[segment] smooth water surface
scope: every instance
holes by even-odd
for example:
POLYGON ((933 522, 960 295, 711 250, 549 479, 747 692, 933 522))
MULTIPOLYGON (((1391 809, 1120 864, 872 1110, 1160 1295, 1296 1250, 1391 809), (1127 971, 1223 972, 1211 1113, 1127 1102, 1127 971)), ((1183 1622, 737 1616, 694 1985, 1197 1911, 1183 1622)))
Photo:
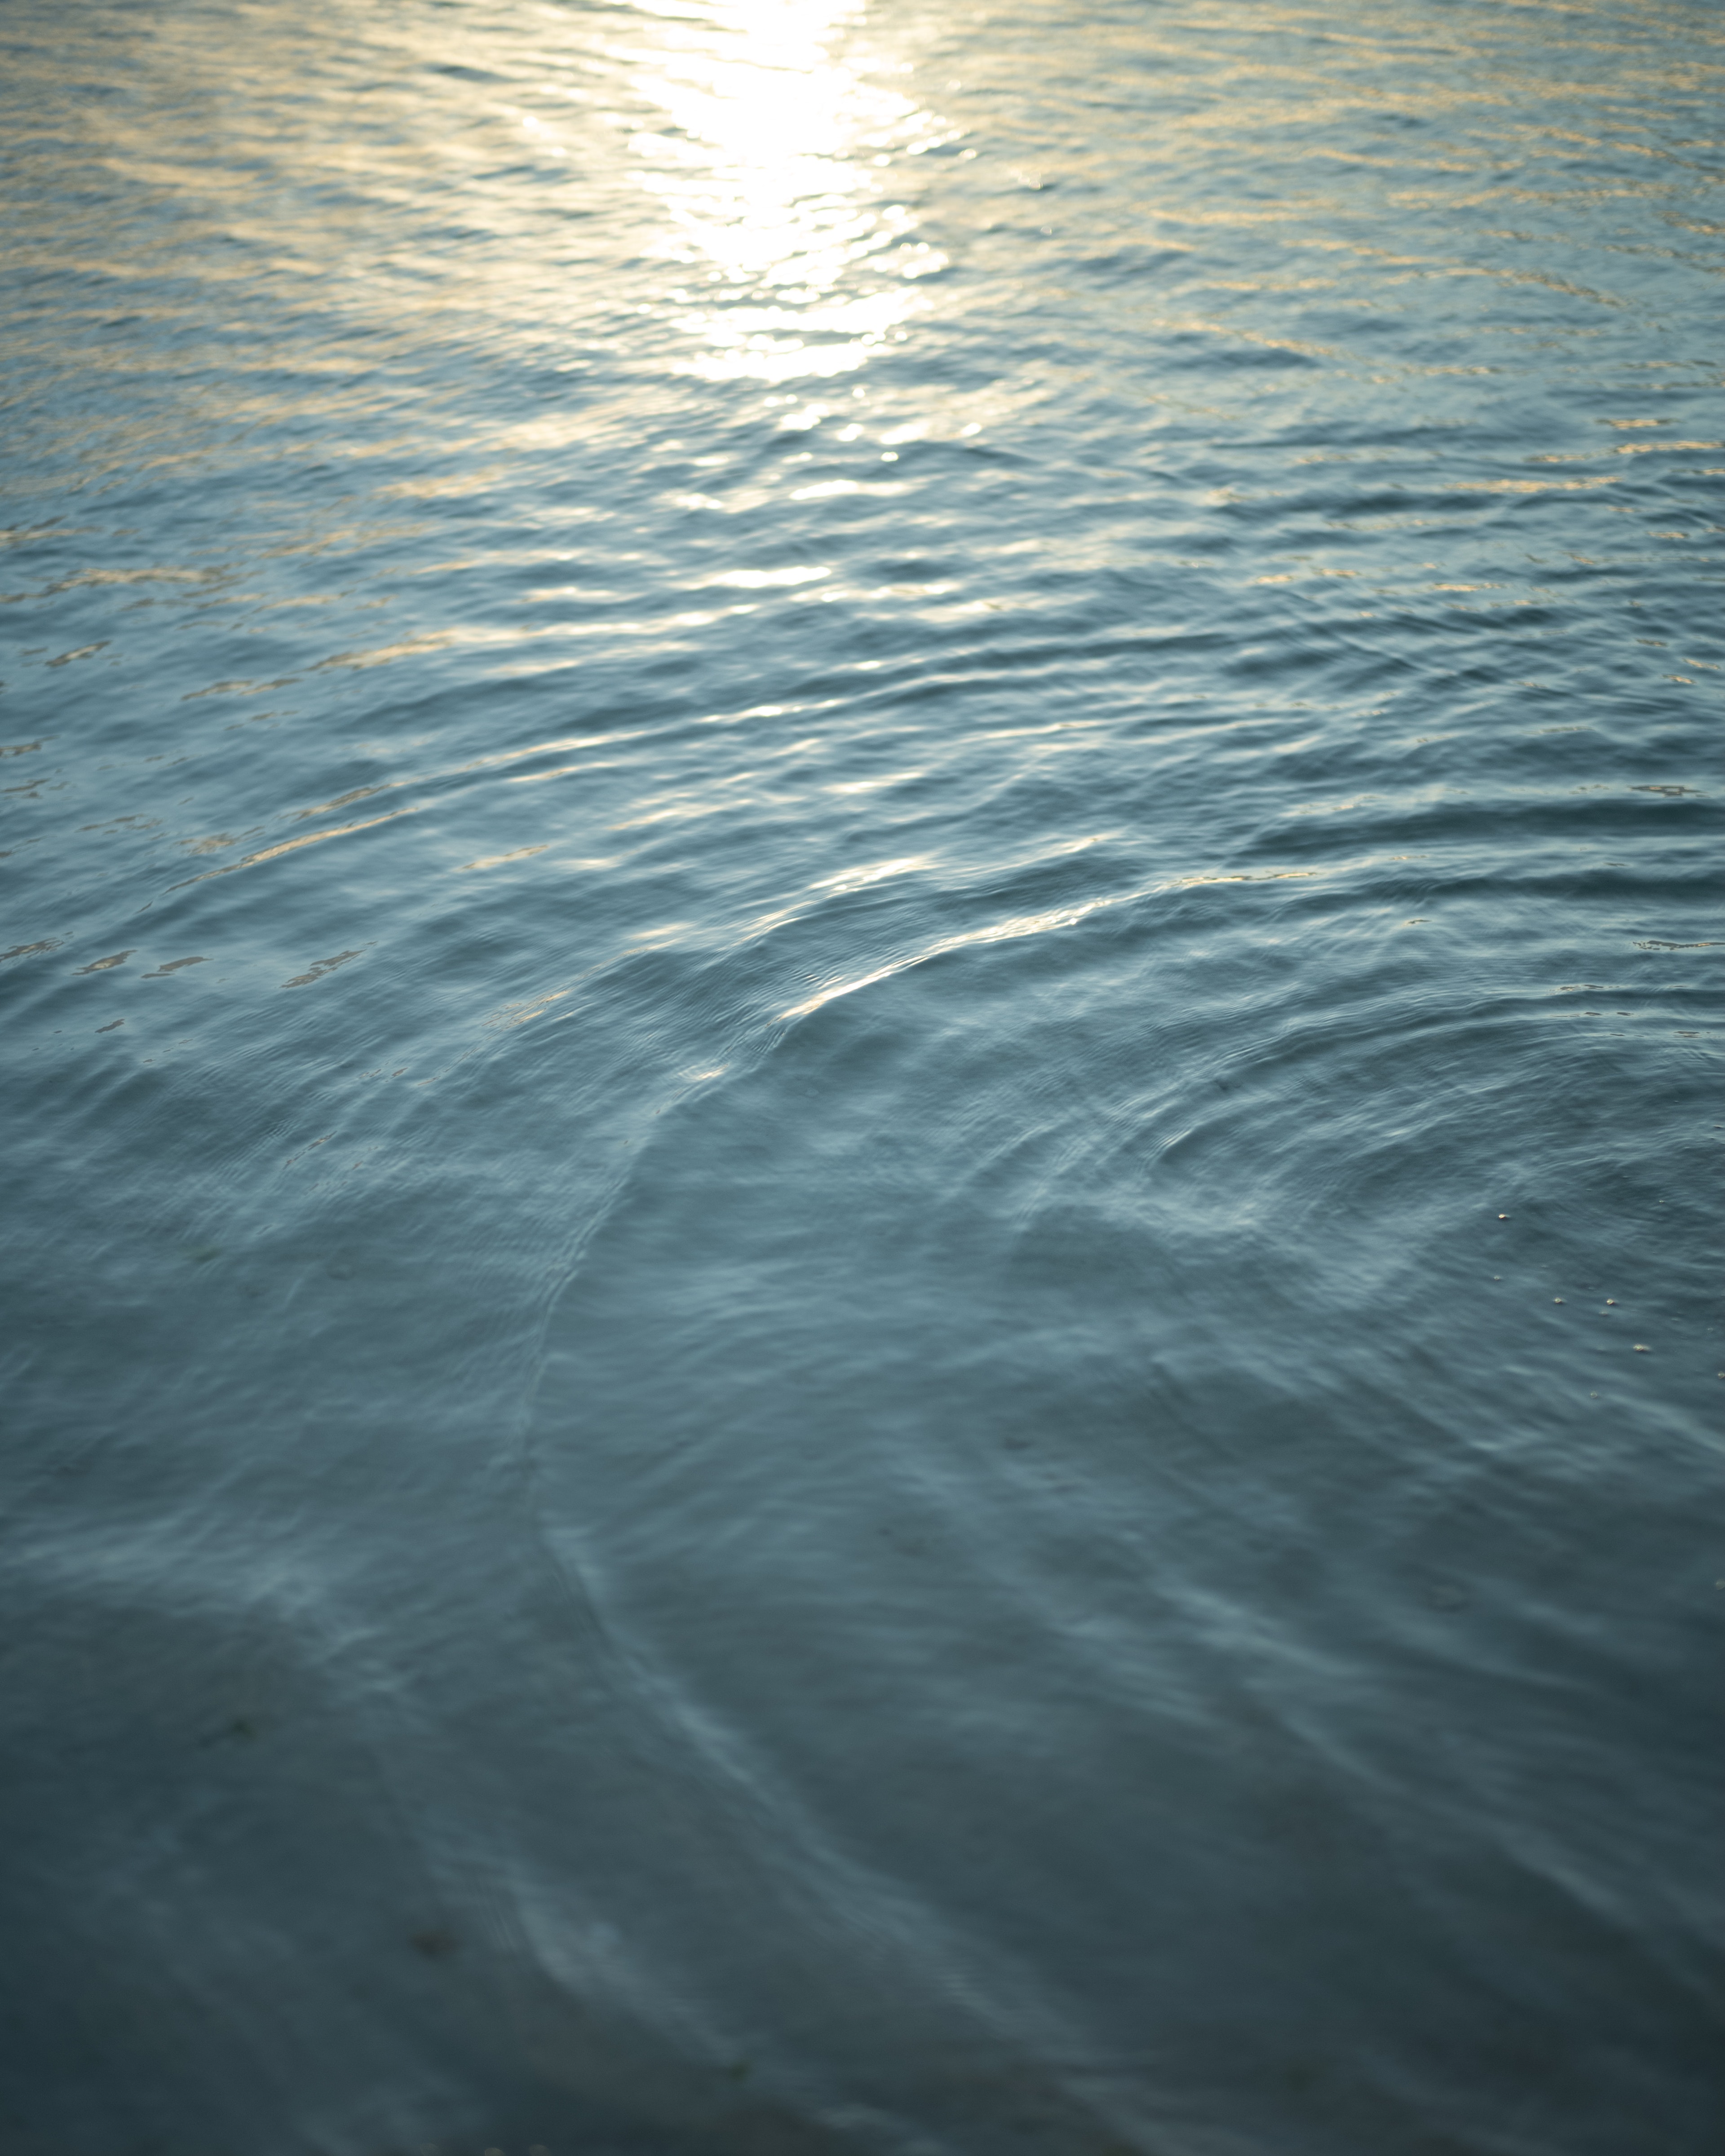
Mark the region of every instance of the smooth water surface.
POLYGON ((1707 1236, 1725 1095, 1718 1081, 1725 16, 1688 0, 1020 0, 988 8, 819 0, 8 1, 0 12, 3 225, 6 1389, 3 2156, 1704 2156, 1720 2123, 1719 1368, 1707 1236))

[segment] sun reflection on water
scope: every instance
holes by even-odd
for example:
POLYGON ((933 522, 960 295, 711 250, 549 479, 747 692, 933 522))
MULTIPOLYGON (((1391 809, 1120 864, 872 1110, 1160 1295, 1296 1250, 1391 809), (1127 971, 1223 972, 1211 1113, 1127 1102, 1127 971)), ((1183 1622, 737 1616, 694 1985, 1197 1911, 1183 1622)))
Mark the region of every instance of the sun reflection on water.
POLYGON ((670 223, 663 254, 691 273, 669 296, 704 349, 690 370, 713 379, 752 377, 775 382, 835 375, 862 366, 874 349, 902 338, 918 304, 914 281, 945 266, 945 257, 916 235, 914 213, 891 191, 895 162, 952 138, 933 116, 881 80, 887 64, 839 50, 855 44, 860 12, 840 0, 714 0, 697 11, 671 12, 658 50, 641 55, 636 90, 665 116, 661 126, 637 131, 631 145, 670 223))

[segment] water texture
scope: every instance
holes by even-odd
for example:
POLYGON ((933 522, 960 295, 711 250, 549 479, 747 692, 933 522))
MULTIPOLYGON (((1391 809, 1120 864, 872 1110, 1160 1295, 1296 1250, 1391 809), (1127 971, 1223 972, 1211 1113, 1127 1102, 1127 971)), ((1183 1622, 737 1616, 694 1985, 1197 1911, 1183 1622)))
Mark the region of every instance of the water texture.
POLYGON ((1708 1250, 1718 1086, 1725 17, 1686 0, 1034 0, 937 9, 899 1, 8 0, 0 13, 3 252, 4 1362, 3 2156, 1697 2156, 1720 2125, 1719 1337, 1708 1250))

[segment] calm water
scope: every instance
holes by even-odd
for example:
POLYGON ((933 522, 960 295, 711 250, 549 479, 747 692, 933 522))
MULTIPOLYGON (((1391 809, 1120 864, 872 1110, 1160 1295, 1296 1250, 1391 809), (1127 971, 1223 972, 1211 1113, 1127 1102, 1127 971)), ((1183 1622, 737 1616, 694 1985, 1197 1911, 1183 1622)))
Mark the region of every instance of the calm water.
POLYGON ((1719 1338, 1707 1250, 1718 1086, 1725 16, 1686 0, 1016 0, 988 9, 821 0, 8 2, 0 15, 4 240, 5 1354, 3 2156, 1702 2156, 1720 2128, 1719 1338))

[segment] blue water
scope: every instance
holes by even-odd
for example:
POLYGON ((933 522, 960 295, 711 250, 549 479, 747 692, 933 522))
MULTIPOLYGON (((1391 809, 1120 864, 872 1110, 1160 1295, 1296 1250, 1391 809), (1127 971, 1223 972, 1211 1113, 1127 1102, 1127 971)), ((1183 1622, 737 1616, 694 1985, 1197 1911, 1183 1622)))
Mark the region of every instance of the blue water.
POLYGON ((1725 15, 1687 0, 1016 0, 989 10, 835 1, 8 0, 0 15, 3 246, 5 1372, 3 2156, 1703 2156, 1721 2120, 1719 1338, 1709 1248, 1720 1127, 1717 728, 1725 679, 1725 15))

